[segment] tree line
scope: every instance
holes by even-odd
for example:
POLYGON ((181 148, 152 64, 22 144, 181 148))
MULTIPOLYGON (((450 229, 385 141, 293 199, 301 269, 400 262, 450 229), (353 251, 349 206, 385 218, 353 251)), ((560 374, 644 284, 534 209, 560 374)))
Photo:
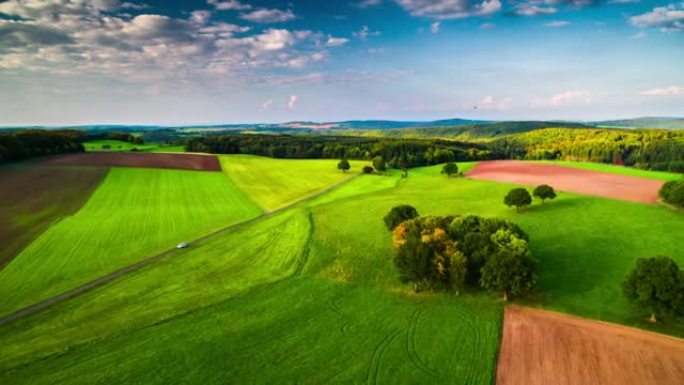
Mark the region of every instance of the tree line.
POLYGON ((12 132, 0 133, 0 163, 17 161, 35 157, 77 152, 83 152, 84 148, 79 139, 81 137, 74 132, 67 131, 25 130, 12 132))
POLYGON ((588 161, 592 162, 614 164, 661 171, 684 172, 684 132, 661 130, 576 129, 558 128, 549 128, 511 136, 489 142, 490 150, 511 159, 552 160, 588 161))
POLYGON ((234 135, 191 137, 186 144, 186 150, 192 152, 204 152, 226 154, 249 154, 280 158, 328 158, 372 160, 376 163, 399 169, 439 164, 448 162, 499 159, 498 155, 489 150, 482 144, 436 140, 417 140, 372 138, 337 136, 260 135, 234 135))

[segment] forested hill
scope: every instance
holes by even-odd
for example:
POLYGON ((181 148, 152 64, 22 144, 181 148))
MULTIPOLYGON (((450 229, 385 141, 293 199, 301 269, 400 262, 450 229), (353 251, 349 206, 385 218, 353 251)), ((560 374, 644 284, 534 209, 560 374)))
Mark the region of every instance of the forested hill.
POLYGON ((459 126, 439 127, 421 127, 399 128, 384 130, 334 130, 339 134, 376 137, 405 138, 433 138, 465 140, 494 138, 513 134, 522 133, 552 127, 575 128, 590 128, 594 126, 581 123, 569 122, 537 121, 509 121, 505 122, 465 124, 459 126))
POLYGON ((649 117, 643 117, 645 118, 626 119, 602 121, 594 122, 595 125, 603 127, 639 128, 673 129, 674 130, 684 130, 684 118, 649 117))

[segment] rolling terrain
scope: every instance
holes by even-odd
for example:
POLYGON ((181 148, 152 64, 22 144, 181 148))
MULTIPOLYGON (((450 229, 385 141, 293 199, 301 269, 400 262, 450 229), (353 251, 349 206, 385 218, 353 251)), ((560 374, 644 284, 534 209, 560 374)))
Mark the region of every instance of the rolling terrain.
MULTIPOLYGON (((58 290, 44 285, 51 279, 63 288, 86 279, 84 267, 91 278, 114 267, 154 253, 155 245, 139 246, 130 240, 154 238, 158 249, 167 249, 179 241, 200 237, 233 222, 236 226, 162 258, 158 262, 43 311, 0 326, 0 383, 166 383, 176 381, 205 384, 230 382, 275 383, 438 383, 491 384, 495 379, 504 308, 496 295, 467 292, 459 295, 425 292, 417 294, 408 286, 399 284, 391 259, 390 235, 381 219, 396 204, 412 204, 424 215, 474 214, 506 218, 519 224, 530 235, 532 255, 539 261, 540 288, 537 294, 520 302, 524 304, 684 336, 682 325, 672 319, 654 327, 643 322, 644 314, 621 297, 618 286, 638 257, 662 254, 684 263, 680 240, 674 234, 684 233, 684 216, 663 206, 622 201, 560 191, 557 199, 518 213, 502 204, 503 197, 515 184, 441 176, 441 165, 411 169, 407 178, 401 178, 398 171, 353 177, 362 163, 353 164, 351 173, 338 172, 332 160, 298 161, 245 156, 220 156, 223 172, 114 168, 81 211, 47 230, 0 274, 0 291, 21 294, 5 301, 3 308, 29 303, 58 290), (41 243, 52 245, 44 268, 36 263, 41 243), (101 244, 69 238, 74 228, 87 239, 102 239, 101 244), (70 270, 74 280, 64 280, 70 270)), ((476 163, 460 163, 460 171, 468 172, 476 163)), ((605 170, 616 174, 633 172, 606 166, 605 170)), ((670 178, 669 174, 648 174, 655 178, 670 178)))

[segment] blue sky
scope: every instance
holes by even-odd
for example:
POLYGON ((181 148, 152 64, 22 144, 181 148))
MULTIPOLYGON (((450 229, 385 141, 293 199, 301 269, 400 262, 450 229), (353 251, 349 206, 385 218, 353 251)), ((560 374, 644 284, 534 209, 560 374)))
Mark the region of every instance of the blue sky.
POLYGON ((0 0, 0 125, 121 123, 126 124, 196 124, 306 120, 325 121, 359 119, 428 120, 455 117, 478 119, 562 119, 589 120, 644 116, 684 116, 684 3, 629 0, 596 1, 592 0, 343 0, 240 1, 236 0, 183 1, 55 0, 0 0))

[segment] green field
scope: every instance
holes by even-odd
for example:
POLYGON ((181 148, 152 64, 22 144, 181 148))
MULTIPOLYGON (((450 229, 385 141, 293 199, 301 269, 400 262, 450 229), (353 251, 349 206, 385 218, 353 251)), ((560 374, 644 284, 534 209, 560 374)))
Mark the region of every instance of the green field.
MULTIPOLYGON (((391 262, 390 236, 381 219, 394 204, 414 204, 421 214, 475 214, 505 218, 519 223, 530 236, 533 255, 539 260, 540 292, 523 303, 647 329, 644 312, 628 304, 620 294, 619 285, 638 257, 667 254, 684 266, 684 254, 678 234, 684 233, 684 215, 664 207, 561 193, 556 200, 519 213, 504 206, 501 200, 512 185, 441 176, 441 165, 410 170, 407 179, 397 173, 359 176, 319 197, 273 215, 265 216, 175 253, 156 264, 79 297, 0 328, 0 383, 199 383, 439 383, 492 384, 501 327, 502 305, 497 295, 467 293, 460 296, 438 293, 414 293, 408 286, 400 285, 391 262)), ((246 156, 225 156, 221 160, 228 177, 246 194, 232 193, 234 204, 246 207, 242 219, 257 215, 259 210, 246 197, 269 211, 350 177, 335 170, 335 161, 285 161, 246 156)), ((105 203, 98 195, 118 196, 117 204, 137 200, 125 191, 135 179, 116 168, 74 219, 105 203), (112 185, 112 174, 123 179, 112 185)), ((60 267, 78 270, 95 262, 87 256, 75 254, 60 267)), ((654 330, 684 336, 684 325, 669 320, 654 330)), ((110 204, 107 212, 113 223, 131 222, 110 204)), ((188 202, 209 191, 174 191, 188 202)), ((7 269, 0 274, 0 291, 16 290, 7 285, 7 269)), ((41 275, 30 278, 35 286, 50 278, 46 268, 41 275)), ((156 212, 182 203, 178 202, 148 208, 156 212)), ((48 234, 63 225, 66 220, 48 230, 27 251, 48 234)), ((60 245, 68 231, 51 238, 60 245)), ((42 268, 37 264, 20 266, 25 271, 42 268)), ((53 272, 61 256, 51 254, 53 272)), ((148 179, 150 170, 131 170, 148 179)), ((217 175, 224 174, 166 171, 170 173, 217 175)), ((193 179, 188 185, 215 185, 193 179)), ((112 254, 97 254, 97 260, 110 259, 112 254)), ((107 228, 87 229, 93 235, 107 228)), ((460 164, 462 172, 473 164, 460 164)), ((202 215, 205 222, 218 218, 202 215)), ((181 229, 165 229, 177 235, 181 229)))
POLYGON ((221 157, 222 168, 237 185, 256 203, 265 210, 270 211, 294 202, 304 196, 311 195, 333 184, 341 182, 346 179, 352 174, 360 172, 363 162, 350 162, 352 167, 346 174, 336 169, 337 160, 292 160, 268 158, 249 155, 229 155, 221 157))
POLYGON ((134 148, 142 152, 185 152, 184 146, 179 146, 167 145, 156 143, 152 143, 136 144, 128 142, 116 140, 95 140, 89 141, 83 143, 85 150, 89 152, 96 151, 130 151, 134 148), (103 148, 103 146, 108 146, 111 148, 103 148))
POLYGON ((84 283, 99 276, 173 247, 180 242, 196 238, 217 229, 258 215, 260 211, 224 174, 217 172, 198 172, 171 170, 113 168, 104 181, 80 211, 52 226, 20 253, 0 274, 0 292, 14 294, 0 298, 0 314, 5 314, 84 283))

